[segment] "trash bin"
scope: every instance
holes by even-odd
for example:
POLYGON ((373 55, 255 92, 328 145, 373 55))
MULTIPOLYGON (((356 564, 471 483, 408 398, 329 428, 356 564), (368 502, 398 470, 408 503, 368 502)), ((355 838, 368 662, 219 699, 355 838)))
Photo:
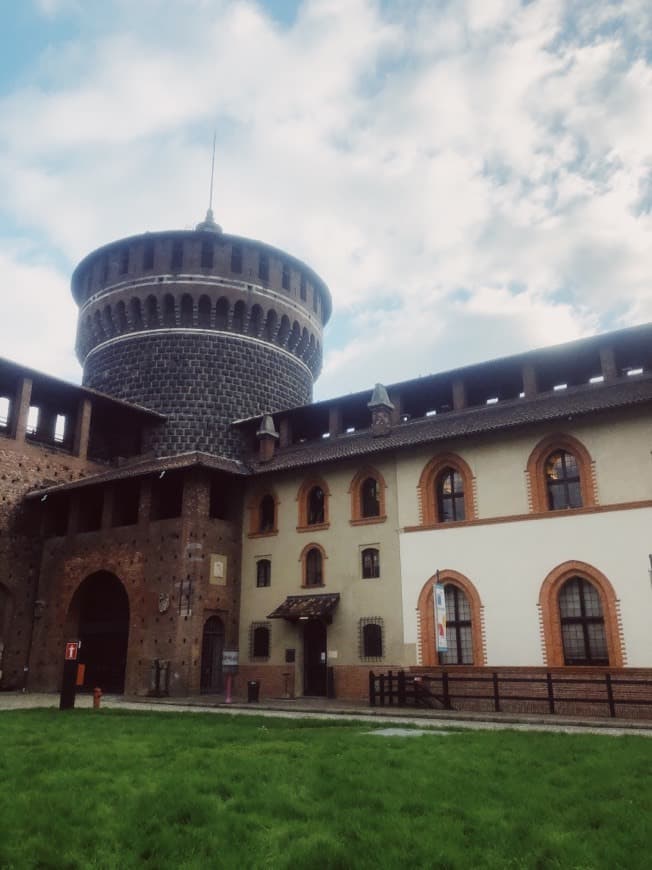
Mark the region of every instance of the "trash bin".
POLYGON ((259 701, 259 697, 260 685, 259 681, 251 680, 253 681, 248 681, 248 702, 250 703, 259 701))

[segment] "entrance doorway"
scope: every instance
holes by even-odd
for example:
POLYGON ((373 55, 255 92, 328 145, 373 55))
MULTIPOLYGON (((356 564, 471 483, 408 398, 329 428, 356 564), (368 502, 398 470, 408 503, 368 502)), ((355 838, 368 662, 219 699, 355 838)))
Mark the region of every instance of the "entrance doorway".
POLYGON ((310 620, 304 624, 304 695, 327 696, 327 632, 326 625, 320 620, 310 620))
POLYGON ((225 631, 223 621, 217 616, 211 616, 204 625, 203 635, 201 665, 201 680, 200 687, 202 692, 209 693, 213 692, 217 693, 223 691, 223 683, 222 660, 223 656, 225 631))
POLYGON ((80 639, 79 663, 85 665, 84 689, 99 687, 105 692, 122 694, 124 690, 129 628, 129 602, 125 588, 117 576, 105 571, 101 571, 87 577, 78 588, 73 597, 68 614, 66 640, 80 639))

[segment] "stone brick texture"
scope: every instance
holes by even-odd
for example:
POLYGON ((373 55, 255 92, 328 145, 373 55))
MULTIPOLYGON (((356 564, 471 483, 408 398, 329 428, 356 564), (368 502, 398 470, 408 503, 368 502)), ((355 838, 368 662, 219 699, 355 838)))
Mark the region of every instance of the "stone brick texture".
POLYGON ((240 434, 230 427, 232 420, 309 403, 312 397, 312 375, 297 361, 270 345, 217 335, 193 334, 154 333, 101 348, 87 359, 84 371, 84 385, 100 390, 118 398, 137 403, 168 415, 167 423, 151 431, 143 450, 162 456, 198 450, 238 459, 243 450, 240 434))
POLYGON ((0 689, 23 688, 32 628, 32 615, 36 612, 37 588, 43 541, 40 532, 40 519, 39 504, 24 502, 23 497, 29 490, 46 485, 68 482, 105 469, 101 465, 72 456, 66 452, 36 444, 17 441, 0 435, 0 645, 3 649, 0 659, 0 689))
POLYGON ((239 523, 209 518, 209 484, 206 475, 198 471, 188 475, 184 488, 182 517, 153 521, 149 519, 150 500, 146 484, 141 490, 138 524, 49 538, 44 544, 38 595, 48 603, 35 627, 31 660, 31 688, 42 692, 60 688, 62 644, 78 629, 70 615, 72 598, 82 582, 96 571, 109 571, 121 581, 129 598, 129 631, 125 693, 144 696, 150 692, 152 662, 157 659, 169 662, 169 693, 176 696, 200 693, 202 640, 205 621, 213 615, 219 616, 225 627, 225 647, 237 648, 240 584, 241 536, 239 523), (226 555, 228 562, 226 584, 218 586, 210 583, 210 554, 226 555), (169 595, 169 607, 164 613, 159 610, 159 593, 169 595))

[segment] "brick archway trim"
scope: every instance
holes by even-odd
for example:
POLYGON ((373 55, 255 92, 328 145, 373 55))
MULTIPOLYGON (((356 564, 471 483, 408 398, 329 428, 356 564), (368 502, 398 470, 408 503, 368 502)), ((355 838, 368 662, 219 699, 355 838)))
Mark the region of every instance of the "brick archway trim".
POLYGON ((365 466, 357 472, 350 484, 349 491, 351 498, 351 514, 350 525, 356 525, 378 523, 386 521, 386 483, 382 474, 375 468, 371 466, 365 466), (379 516, 367 517, 362 515, 361 506, 361 487, 364 481, 369 478, 374 478, 378 484, 379 516))
POLYGON ((296 499, 298 503, 298 519, 297 530, 302 532, 319 530, 329 528, 330 524, 329 513, 330 491, 326 481, 320 477, 310 477, 303 481, 299 488, 296 499), (314 487, 320 487, 324 494, 324 523, 308 525, 308 498, 309 494, 314 487))
POLYGON ((542 585, 539 598, 539 604, 545 664, 549 667, 565 667, 564 661, 561 622, 558 600, 559 592, 566 581, 576 576, 586 580, 596 587, 599 593, 603 611, 605 633, 610 667, 625 667, 624 641, 620 620, 618 602, 614 588, 606 576, 596 568, 584 562, 571 560, 563 563, 552 570, 545 579, 542 585))
MULTIPOLYGON (((464 575, 454 570, 445 569, 439 571, 439 582, 444 585, 453 585, 458 587, 466 596, 471 608, 471 628, 474 666, 486 666, 486 654, 483 625, 483 608, 480 597, 474 584, 464 575)), ((435 621, 434 614, 433 591, 438 576, 433 574, 423 586, 419 595, 417 606, 419 633, 418 639, 419 661, 422 666, 431 667, 439 665, 435 644, 435 621)))
POLYGON ((446 468, 452 468, 462 476, 464 491, 465 521, 476 519, 475 494, 475 481, 470 468, 466 461, 456 454, 450 453, 442 453, 432 458, 423 469, 417 487, 421 525, 435 525, 441 523, 441 519, 438 515, 437 500, 435 490, 435 485, 438 475, 446 468))
POLYGON ((578 439, 571 435, 563 433, 558 433, 547 436, 538 443, 529 456, 526 468, 526 472, 529 485, 530 509, 534 513, 550 512, 545 474, 545 464, 550 454, 559 450, 563 450, 573 455, 577 463, 580 480, 580 488, 582 499, 582 508, 591 507, 598 503, 593 461, 587 449, 578 439))

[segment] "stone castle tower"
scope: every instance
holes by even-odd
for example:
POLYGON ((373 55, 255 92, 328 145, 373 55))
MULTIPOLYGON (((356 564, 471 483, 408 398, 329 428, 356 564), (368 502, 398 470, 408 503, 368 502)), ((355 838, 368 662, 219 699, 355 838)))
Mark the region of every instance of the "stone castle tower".
POLYGON ((83 367, 83 385, 166 414, 168 423, 150 433, 144 448, 162 456, 199 450, 237 459, 240 453, 239 435, 229 425, 234 420, 311 402, 313 384, 321 369, 323 329, 331 313, 331 295, 326 285, 308 266, 285 252, 258 241, 222 233, 210 210, 195 230, 147 233, 115 241, 88 254, 77 267, 72 278, 72 293, 80 309, 76 350, 83 367))

